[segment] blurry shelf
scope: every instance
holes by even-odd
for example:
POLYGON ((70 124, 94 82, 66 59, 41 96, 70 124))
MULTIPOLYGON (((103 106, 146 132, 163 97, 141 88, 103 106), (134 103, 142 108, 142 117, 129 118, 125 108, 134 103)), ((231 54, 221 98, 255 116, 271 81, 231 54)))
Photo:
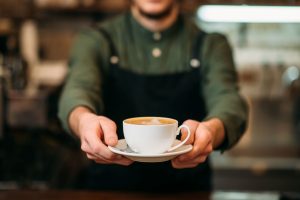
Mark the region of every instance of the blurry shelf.
MULTIPOLYGON (((94 0, 71 0, 67 1, 53 0, 11 0, 7 1, 5 0, 0 0, 0 17, 19 18, 25 18, 35 16, 35 14, 46 13, 52 13, 62 15, 73 15, 77 14, 82 15, 110 14, 114 14, 119 13, 127 9, 130 4, 130 0, 100 0, 102 1, 94 0)), ((246 0, 242 1, 238 0, 230 0, 232 1, 224 0, 187 0, 183 2, 182 8, 184 12, 192 12, 196 10, 199 5, 208 4, 235 4, 239 5, 243 4, 256 5, 300 5, 300 0, 295 0, 292 1, 288 0, 271 0, 267 1, 253 0, 246 0)))
POLYGON ((123 11, 128 8, 129 1, 120 0, 116 0, 112 1, 110 0, 92 1, 93 4, 87 6, 83 5, 83 0, 77 0, 73 1, 74 3, 69 5, 68 1, 58 1, 59 3, 52 2, 54 1, 41 0, 40 4, 38 0, 21 0, 23 1, 16 0, 12 0, 8 1, 0 0, 0 17, 13 18, 20 19, 31 17, 37 18, 36 17, 51 15, 66 16, 72 15, 73 17, 77 15, 87 15, 89 16, 105 14, 114 14, 119 13, 123 11), (49 4, 48 6, 47 1, 49 4))
POLYGON ((251 170, 255 172, 261 172, 269 170, 294 170, 300 172, 300 158, 276 158, 264 157, 260 158, 256 157, 235 156, 221 155, 213 155, 215 156, 211 156, 214 169, 246 169, 251 170))
MULTIPOLYGON (((193 1, 198 2, 202 4, 235 4, 242 5, 240 4, 265 5, 300 5, 300 1, 298 0, 263 0, 265 1, 259 0, 242 0, 244 1, 236 0, 195 0, 193 1)), ((192 1, 194 0, 189 0, 192 1)))
MULTIPOLYGON (((213 154, 211 157, 212 164, 214 172, 213 183, 215 189, 218 190, 255 191, 267 191, 290 192, 299 192, 300 176, 300 158, 281 158, 259 157, 261 158, 242 156, 231 156, 227 154, 219 155, 221 154, 213 154)), ((241 199, 240 197, 235 199, 241 199)))

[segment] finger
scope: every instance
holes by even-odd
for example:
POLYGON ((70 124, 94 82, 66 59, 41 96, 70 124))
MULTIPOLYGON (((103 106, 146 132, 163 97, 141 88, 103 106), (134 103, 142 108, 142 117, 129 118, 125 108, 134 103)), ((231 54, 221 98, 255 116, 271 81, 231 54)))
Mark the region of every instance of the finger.
POLYGON ((85 152, 89 152, 89 153, 93 152, 92 146, 97 146, 98 141, 102 140, 101 139, 101 130, 100 126, 97 123, 92 126, 85 127, 82 131, 81 143, 81 150, 85 152))
MULTIPOLYGON (((183 124, 189 127, 191 134, 191 135, 187 142, 185 143, 188 144, 193 144, 194 142, 195 134, 198 124, 200 123, 194 120, 186 120, 183 124)), ((187 129, 183 128, 181 130, 182 135, 181 137, 181 141, 182 141, 187 137, 188 133, 187 129)))
POLYGON ((91 152, 90 146, 89 146, 88 142, 84 139, 81 144, 81 149, 82 151, 87 153, 90 152, 91 152))
POLYGON ((209 143, 203 151, 203 152, 199 154, 201 155, 206 155, 210 154, 213 150, 213 147, 211 143, 209 143))
POLYGON ((99 156, 88 153, 86 154, 88 159, 92 160, 97 163, 102 164, 111 164, 112 162, 100 157, 99 156))
POLYGON ((195 160, 202 156, 208 156, 212 151, 212 145, 210 144, 208 144, 204 151, 197 150, 197 147, 194 146, 191 152, 186 153, 186 154, 181 155, 175 158, 181 162, 185 162, 195 160))
POLYGON ((107 164, 105 165, 110 164, 114 164, 112 162, 108 162, 104 160, 100 159, 94 159, 94 163, 95 162, 98 164, 107 164))
POLYGON ((108 160, 104 158, 100 157, 99 156, 88 153, 87 152, 87 157, 92 160, 93 160, 97 163, 102 164, 117 164, 127 166, 133 163, 133 161, 129 159, 122 156, 118 156, 116 159, 112 160, 108 160))
POLYGON ((92 160, 93 160, 98 163, 105 164, 112 164, 113 162, 112 160, 108 160, 98 155, 90 154, 92 153, 88 153, 86 154, 89 159, 92 160))
POLYGON ((180 169, 189 168, 193 168, 197 166, 199 164, 191 163, 181 163, 177 162, 174 160, 172 160, 171 163, 173 168, 180 169))
POLYGON ((122 159, 113 161, 108 161, 104 159, 93 159, 96 163, 103 164, 117 164, 125 166, 128 166, 133 163, 133 161, 125 158, 122 159))
POLYGON ((116 164, 126 165, 127 166, 133 163, 133 161, 121 155, 115 154, 115 156, 111 159, 107 160, 107 159, 102 157, 102 158, 100 159, 105 160, 111 163, 116 164))
POLYGON ((175 168, 190 168, 198 166, 200 164, 205 162, 208 156, 206 155, 202 156, 200 156, 196 158, 195 159, 188 162, 181 162, 180 160, 176 159, 176 158, 172 160, 172 166, 175 168))
POLYGON ((123 156, 119 155, 118 155, 114 158, 116 159, 108 160, 98 155, 95 155, 90 153, 86 153, 87 157, 92 160, 93 160, 98 163, 107 164, 114 164, 112 163, 118 164, 125 165, 127 166, 133 163, 133 161, 123 156))
POLYGON ((176 165, 172 163, 172 167, 176 169, 181 169, 194 168, 198 166, 196 164, 182 165, 176 165))
POLYGON ((101 160, 94 160, 96 163, 101 164, 116 164, 124 166, 128 166, 132 164, 134 162, 130 160, 119 161, 113 162, 107 162, 103 160, 99 159, 101 160))
POLYGON ((182 161, 192 160, 201 155, 202 154, 204 154, 206 149, 208 149, 206 150, 212 149, 211 139, 211 135, 206 128, 203 128, 203 127, 200 123, 196 131, 194 145, 193 144, 193 149, 189 152, 178 157, 179 160, 182 161))
POLYGON ((109 163, 112 161, 110 160, 108 160, 103 157, 102 156, 91 153, 86 153, 87 157, 92 160, 101 160, 105 161, 109 163))
POLYGON ((116 159, 114 158, 118 155, 110 151, 107 146, 103 144, 100 138, 95 134, 90 134, 86 136, 86 140, 90 148, 89 154, 90 153, 106 159, 109 160, 116 159))
POLYGON ((117 128, 116 123, 111 120, 105 117, 100 117, 100 125, 104 135, 104 139, 106 144, 110 146, 114 146, 116 145, 118 141, 117 132, 117 128))
POLYGON ((208 156, 213 150, 212 144, 210 143, 204 148, 205 149, 194 153, 194 156, 190 158, 192 160, 198 158, 200 156, 208 156))
POLYGON ((86 153, 87 158, 91 160, 95 160, 100 159, 98 157, 93 155, 94 154, 86 153))
POLYGON ((199 124, 196 131, 195 140, 194 146, 196 146, 196 150, 198 150, 200 152, 204 152, 204 151, 207 146, 207 145, 212 143, 212 136, 209 130, 200 123, 199 124))
MULTIPOLYGON (((102 151, 101 150, 97 150, 92 148, 88 143, 88 141, 87 141, 83 143, 82 142, 81 148, 87 155, 88 158, 93 160, 98 159, 105 159, 98 151, 102 151)), ((115 155, 116 159, 118 159, 118 156, 116 156, 115 155)), ((112 157, 113 159, 114 157, 114 156, 112 157)), ((108 160, 106 159, 108 161, 110 160, 108 160)))
MULTIPOLYGON (((112 161, 105 158, 100 155, 95 154, 91 153, 86 153, 87 157, 92 160, 102 160, 108 163, 111 163, 112 161)), ((121 157, 121 156, 117 158, 115 159, 120 159, 121 157)))
POLYGON ((134 161, 131 160, 127 158, 123 157, 122 158, 122 159, 114 161, 115 164, 124 165, 122 166, 127 166, 131 165, 134 161))
POLYGON ((183 165, 188 164, 197 164, 205 162, 209 154, 203 154, 199 155, 199 156, 189 160, 183 160, 178 157, 177 157, 173 159, 175 163, 183 165))

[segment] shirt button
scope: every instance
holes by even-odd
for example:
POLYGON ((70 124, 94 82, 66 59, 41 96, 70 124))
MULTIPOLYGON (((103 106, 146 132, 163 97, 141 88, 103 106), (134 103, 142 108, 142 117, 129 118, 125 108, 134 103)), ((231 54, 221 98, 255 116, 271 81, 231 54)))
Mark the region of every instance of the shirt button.
POLYGON ((156 58, 160 57, 162 53, 160 49, 158 48, 154 48, 152 51, 153 58, 154 57, 156 58))
POLYGON ((153 35, 153 39, 157 41, 161 39, 162 35, 161 37, 161 33, 157 32, 156 31, 153 35))
POLYGON ((193 68, 197 68, 200 67, 200 63, 201 64, 199 60, 197 59, 191 59, 190 64, 193 68))
POLYGON ((116 56, 112 56, 110 59, 111 64, 117 64, 119 62, 119 58, 116 56))

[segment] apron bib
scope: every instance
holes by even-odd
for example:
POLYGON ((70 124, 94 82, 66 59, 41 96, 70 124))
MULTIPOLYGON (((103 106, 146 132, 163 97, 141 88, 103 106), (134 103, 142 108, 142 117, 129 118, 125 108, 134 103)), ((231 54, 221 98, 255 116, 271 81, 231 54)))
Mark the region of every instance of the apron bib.
MULTIPOLYGON (((103 96, 105 108, 104 115, 116 122, 118 129, 118 135, 119 139, 124 138, 122 128, 122 121, 127 118, 142 116, 157 116, 174 118, 178 120, 179 124, 183 123, 186 119, 193 119, 201 121, 205 116, 206 112, 201 90, 201 71, 199 67, 201 62, 199 58, 203 40, 205 36, 205 32, 200 32, 194 43, 192 54, 190 70, 185 72, 157 75, 145 75, 136 73, 119 67, 118 62, 118 55, 113 43, 109 35, 105 30, 101 29, 100 33, 104 35, 109 43, 111 52, 111 65, 104 83, 104 91, 103 96)), ((161 191, 196 190, 194 191, 211 190, 211 172, 208 161, 192 169, 174 169, 170 162, 156 163, 142 163, 136 162, 127 167, 116 165, 101 165, 93 163, 84 176, 83 186, 92 189, 110 190, 161 191)))

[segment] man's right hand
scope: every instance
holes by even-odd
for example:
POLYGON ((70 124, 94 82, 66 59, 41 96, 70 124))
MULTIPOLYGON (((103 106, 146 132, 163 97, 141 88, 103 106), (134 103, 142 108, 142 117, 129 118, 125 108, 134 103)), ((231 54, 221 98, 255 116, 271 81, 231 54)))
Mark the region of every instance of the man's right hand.
POLYGON ((120 155, 118 155, 110 151, 107 146, 114 146, 117 144, 118 140, 116 129, 117 129, 115 122, 103 116, 98 116, 93 113, 88 109, 84 107, 77 107, 71 112, 69 119, 69 123, 72 130, 79 138, 81 142, 81 148, 86 154, 89 159, 93 160, 98 163, 105 164, 118 164, 127 166, 134 162, 120 155))

